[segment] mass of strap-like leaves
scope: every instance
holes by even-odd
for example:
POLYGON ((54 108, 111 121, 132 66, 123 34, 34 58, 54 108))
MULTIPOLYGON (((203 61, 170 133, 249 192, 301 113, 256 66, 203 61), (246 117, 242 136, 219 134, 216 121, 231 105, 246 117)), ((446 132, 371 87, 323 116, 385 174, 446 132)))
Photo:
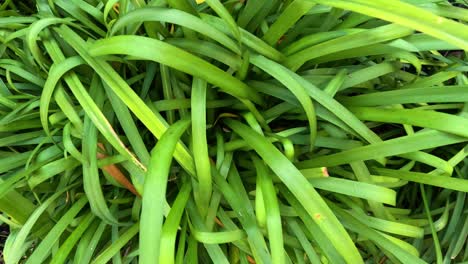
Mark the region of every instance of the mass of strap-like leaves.
POLYGON ((8 236, 0 239, 0 253, 6 264, 65 263, 170 264, 195 263, 238 264, 438 263, 468 263, 468 211, 466 195, 468 191, 468 12, 466 0, 143 0, 5 0, 0 3, 0 223, 8 236))

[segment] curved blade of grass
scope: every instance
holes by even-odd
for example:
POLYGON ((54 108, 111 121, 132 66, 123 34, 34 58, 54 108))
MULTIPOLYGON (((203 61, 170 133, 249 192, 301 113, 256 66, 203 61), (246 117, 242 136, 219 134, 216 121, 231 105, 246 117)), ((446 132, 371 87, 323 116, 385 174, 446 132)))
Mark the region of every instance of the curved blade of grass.
POLYGON ((137 156, 141 161, 143 165, 147 165, 149 163, 150 155, 141 136, 139 135, 137 127, 127 107, 117 96, 107 84, 103 84, 104 88, 113 108, 115 113, 121 124, 124 131, 133 149, 137 156))
POLYGON ((293 219, 288 219, 287 221, 288 225, 291 230, 293 234, 299 241, 311 263, 319 263, 321 262, 319 257, 316 252, 311 243, 305 235, 301 228, 300 227, 297 221, 293 219))
POLYGON ((229 12, 222 3, 218 0, 205 0, 205 1, 218 15, 218 16, 222 18, 230 28, 232 32, 232 33, 236 39, 240 40, 240 33, 238 25, 229 12))
POLYGON ((379 157, 384 157, 408 153, 420 150, 429 149, 442 146, 463 142, 468 140, 466 138, 453 135, 442 132, 431 130, 433 131, 426 131, 410 135, 388 140, 378 143, 372 144, 343 151, 338 153, 315 158, 297 163, 298 168, 306 168, 326 166, 334 166, 362 160, 370 160, 379 157))
POLYGON ((373 1, 359 0, 312 0, 321 4, 349 10, 396 23, 425 33, 453 44, 465 50, 468 50, 468 26, 436 15, 428 11, 410 4, 399 1, 393 1, 377 0, 373 1))
POLYGON ((290 56, 284 62, 287 67, 295 71, 301 67, 306 62, 315 58, 341 51, 383 42, 396 39, 410 35, 414 30, 395 24, 390 24, 365 31, 343 36, 309 47, 290 56))
POLYGON ((461 102, 468 101, 468 95, 466 92, 467 86, 444 86, 440 87, 424 87, 404 89, 365 94, 352 97, 339 97, 339 101, 343 103, 346 106, 373 106, 397 104, 418 103, 438 103, 461 102))
POLYGON ((82 165, 83 169, 83 187, 87 197, 89 198, 91 209, 95 214, 105 221, 111 224, 116 224, 118 223, 117 219, 113 216, 108 207, 105 200, 100 181, 97 163, 97 129, 89 118, 85 118, 84 127, 83 144, 82 149, 83 161, 82 165))
MULTIPOLYGON (((270 59, 277 61, 282 61, 285 57, 282 53, 277 50, 266 43, 255 35, 241 28, 240 27, 241 42, 246 46, 257 52, 262 55, 270 59)), ((226 34, 230 34, 230 30, 223 20, 217 17, 206 14, 202 13, 204 14, 200 14, 201 18, 208 23, 226 34)))
POLYGON ((72 2, 82 10, 90 15, 97 21, 102 24, 106 24, 104 22, 104 17, 99 7, 96 7, 83 0, 72 0, 72 2))
POLYGON ((73 262, 80 263, 91 263, 91 259, 96 249, 101 237, 106 229, 107 225, 104 221, 99 221, 97 228, 93 229, 93 226, 87 230, 81 239, 76 249, 75 257, 73 262))
POLYGON ((308 35, 292 43, 285 47, 281 51, 287 56, 291 55, 307 48, 325 41, 328 41, 332 39, 340 37, 357 32, 364 31, 363 29, 354 29, 350 30, 342 30, 334 31, 320 32, 313 34, 308 35))
POLYGON ((68 256, 75 246, 75 245, 87 229, 94 219, 95 216, 90 212, 81 220, 81 222, 68 238, 63 243, 60 247, 58 251, 54 254, 52 259, 50 263, 53 264, 60 264, 65 262, 68 256))
POLYGON ((195 239, 200 242, 206 244, 220 244, 233 242, 239 240, 240 240, 246 237, 246 235, 244 231, 239 229, 235 230, 228 231, 214 232, 205 232, 197 231, 196 229, 192 229, 193 235, 195 239))
POLYGON ((263 40, 273 47, 276 43, 287 31, 290 28, 305 14, 316 4, 311 1, 303 0, 295 0, 287 6, 281 14, 270 27, 263 37, 263 40))
MULTIPOLYGON (((374 181, 364 161, 359 161, 355 162, 349 163, 356 179, 361 182, 372 184, 376 184, 375 179, 374 181)), ((389 214, 388 210, 384 207, 382 203, 377 202, 369 200, 368 201, 368 202, 370 209, 374 214, 374 216, 384 219, 390 220, 394 220, 394 218, 389 214)), ((396 197, 395 195, 395 199, 396 201, 396 197)))
POLYGON ((267 30, 263 27, 265 26, 264 21, 266 21, 270 15, 274 13, 279 11, 281 7, 281 1, 279 0, 274 0, 270 1, 265 1, 262 8, 257 12, 256 12, 254 16, 245 29, 250 32, 253 32, 258 34, 258 30, 259 31, 265 32, 267 30))
POLYGON ((342 90, 365 83, 365 82, 373 80, 390 73, 394 73, 399 71, 401 66, 399 63, 391 62, 385 62, 376 64, 354 72, 349 74, 346 78, 340 90, 342 90))
MULTIPOLYGON (((143 170, 145 170, 145 168, 125 146, 121 141, 109 122, 102 113, 99 108, 88 93, 80 80, 76 74, 66 75, 65 80, 74 94, 77 98, 87 114, 99 130, 112 145, 123 155, 127 157, 143 170)), ((69 59, 64 59, 60 51, 54 49, 57 48, 54 43, 50 43, 49 49, 53 54, 54 61, 59 64, 64 64, 53 68, 54 72, 49 72, 49 77, 50 81, 45 84, 49 85, 43 90, 48 92, 46 92, 44 101, 41 97, 41 108, 44 108, 41 113, 41 120, 47 129, 47 115, 49 102, 48 95, 52 93, 56 84, 65 73, 64 69, 71 69, 70 67, 75 66, 75 67, 81 64, 81 60, 79 58, 73 57, 69 59)))
MULTIPOLYGON (((189 2, 185 0, 167 0, 168 5, 176 9, 178 9, 191 14, 196 15, 198 14, 198 12, 193 5, 189 2)), ((149 1, 151 2, 150 5, 153 5, 157 6, 158 5, 157 1, 149 1)), ((161 5, 161 3, 158 4, 161 5)))
MULTIPOLYGON (((155 101, 154 104, 155 108, 161 111, 175 110, 179 109, 184 108, 188 109, 191 108, 191 100, 189 99, 170 99, 168 100, 163 100, 155 101)), ((238 101, 235 99, 228 99, 224 100, 207 100, 207 104, 206 105, 207 109, 209 109, 227 107, 234 105, 238 101)))
POLYGON ((39 218, 55 200, 61 196, 65 192, 69 190, 71 186, 70 187, 60 190, 50 197, 45 201, 32 213, 16 235, 15 239, 14 239, 12 244, 7 248, 12 250, 5 252, 5 261, 8 263, 16 263, 24 256, 20 254, 23 250, 20 250, 25 244, 29 234, 39 218))
POLYGON ((207 82, 196 77, 192 81, 191 102, 192 136, 193 154, 198 182, 197 188, 193 191, 199 194, 195 195, 196 198, 197 206, 204 217, 207 210, 212 192, 212 184, 211 169, 208 151, 208 147, 206 129, 206 104, 207 82))
MULTIPOLYGON (((124 54, 155 61, 168 65, 174 68, 191 74, 219 86, 227 92, 238 98, 255 116, 266 130, 270 130, 262 116, 258 111, 250 100, 257 103, 262 102, 261 97, 253 90, 244 83, 236 78, 224 72, 218 68, 197 57, 177 48, 155 39, 135 36, 118 36, 99 41, 93 44, 91 48, 91 54, 95 55, 118 54, 124 54), (135 49, 126 42, 131 40, 139 49, 135 49), (158 54, 150 51, 155 49, 159 50, 158 54), (204 71, 199 71, 200 68, 204 68, 204 71), (145 47, 148 49, 141 49, 145 47)), ((188 173, 193 174, 192 169, 188 173)))
POLYGON ((451 6, 447 5, 447 6, 435 4, 431 4, 427 3, 429 4, 421 5, 421 7, 437 15, 442 16, 449 18, 462 20, 467 21, 468 19, 468 11, 461 6, 462 7, 451 6))
POLYGON ((3 63, 0 62, 0 68, 4 68, 6 70, 7 74, 7 80, 9 77, 11 82, 11 73, 13 73, 26 80, 32 84, 42 87, 43 86, 45 81, 44 82, 43 76, 38 75, 30 72, 25 69, 13 64, 3 63))
POLYGON ((160 258, 160 263, 171 264, 175 263, 175 255, 177 234, 180 224, 182 216, 184 212, 185 206, 190 196, 192 188, 191 184, 187 183, 184 183, 181 188, 173 205, 172 206, 170 211, 162 228, 161 235, 160 258))
POLYGON ((79 9, 77 5, 72 1, 60 0, 56 0, 54 3, 61 8, 66 12, 72 17, 76 18, 81 23, 99 35, 99 36, 104 37, 107 33, 98 25, 83 12, 79 9))
POLYGON ((413 83, 408 84, 403 87, 403 89, 411 88, 416 87, 428 87, 441 85, 445 82, 456 77, 460 73, 457 71, 439 71, 441 72, 435 73, 429 77, 423 78, 419 78, 413 83))
POLYGON ((434 223, 430 214, 430 210, 429 205, 427 199, 426 192, 424 186, 425 185, 420 184, 420 188, 422 199, 423 199, 424 207, 429 223, 429 226, 432 234, 435 252, 436 254, 436 263, 439 264, 443 263, 443 259, 442 255, 441 248, 438 236, 437 231, 434 226, 434 223))
MULTIPOLYGON (((215 244, 203 244, 212 262, 215 263, 228 264, 229 262, 226 256, 219 245, 215 244)), ((194 227, 204 232, 206 231, 206 228, 201 217, 196 209, 193 201, 189 199, 187 206, 187 210, 190 216, 190 220, 191 220, 194 227)), ((198 251, 196 248, 197 242, 195 238, 191 236, 189 241, 184 263, 198 263, 198 251)))
POLYGON ((66 229, 74 219, 75 217, 82 209, 88 202, 87 196, 82 196, 79 200, 75 202, 72 206, 60 219, 48 233, 44 239, 41 242, 35 249, 26 262, 28 264, 38 263, 42 263, 48 257, 51 252, 52 248, 66 229))
POLYGON ((72 20, 71 19, 67 19, 51 17, 49 18, 44 18, 32 23, 29 27, 28 33, 26 39, 28 47, 32 55, 39 65, 40 67, 45 68, 45 64, 46 60, 45 59, 37 44, 38 36, 41 31, 46 28, 53 25, 63 23, 67 24, 71 24, 72 20))
POLYGON ((185 246, 187 238, 187 221, 184 221, 184 223, 181 229, 181 234, 178 243, 176 251, 177 249, 177 251, 175 255, 175 262, 173 262, 177 264, 181 264, 183 263, 183 259, 185 252, 185 246))
POLYGON ((144 190, 142 200, 141 229, 146 231, 140 233, 140 263, 155 263, 159 262, 160 253, 161 235, 164 213, 164 205, 166 193, 167 180, 175 148, 178 141, 190 124, 190 120, 181 120, 172 125, 163 135, 151 152, 151 158, 150 163, 144 184, 144 190))
POLYGON ((425 34, 414 34, 404 38, 396 40, 387 44, 375 44, 341 51, 311 60, 311 63, 322 63, 350 58, 355 58, 363 56, 379 55, 388 54, 392 54, 404 51, 419 52, 434 50, 457 50, 460 49, 442 40, 439 40, 425 34), (407 45, 403 47, 394 44, 399 41, 404 41, 407 45))
POLYGON ((257 225, 255 216, 245 189, 236 170, 232 168, 229 175, 230 184, 220 175, 217 170, 213 168, 212 173, 217 186, 224 197, 233 208, 247 235, 247 240, 249 243, 254 258, 257 263, 271 263, 271 258, 263 235, 260 230, 259 226, 257 225))
POLYGON ((454 134, 463 137, 468 137, 468 133, 466 129, 468 126, 468 119, 454 115, 433 111, 429 111, 413 109, 385 109, 373 107, 349 107, 350 111, 362 120, 390 123, 396 123, 417 126, 426 128, 430 128, 441 131, 454 134))
MULTIPOLYGON (((108 64, 103 61, 97 60, 88 54, 87 46, 85 43, 77 34, 67 27, 62 27, 60 31, 66 40, 75 48, 80 55, 98 74, 130 109, 136 116, 151 132, 156 138, 160 138, 162 134, 167 130, 167 124, 161 115, 152 111, 138 96, 128 85, 116 71, 108 64)), ((194 175, 195 171, 192 158, 186 147, 182 144, 178 144, 174 156, 181 165, 190 175, 194 175)))
MULTIPOLYGON (((362 133, 369 134, 364 137, 375 138, 376 142, 380 141, 373 132, 368 129, 363 123, 356 118, 346 109, 338 104, 326 93, 314 86, 312 86, 308 92, 309 96, 311 96, 319 102, 323 102, 326 108, 320 104, 314 104, 315 109, 318 117, 331 123, 350 134, 357 135, 349 126, 345 124, 345 121, 352 124, 358 130, 362 133), (339 115, 336 115, 329 110, 333 107, 343 111, 345 112, 338 111, 339 115), (350 118, 341 120, 343 115, 350 118), (322 95, 315 95, 316 92, 322 95)), ((294 108, 295 105, 299 106, 300 104, 288 90, 270 83, 253 81, 251 84, 254 88, 268 95, 270 95, 279 99, 284 100, 294 108)), ((311 84, 306 81, 301 79, 300 81, 304 87, 305 87, 311 84)), ((316 139, 317 145, 319 143, 316 139)))
POLYGON ((338 72, 338 73, 327 85, 324 89, 324 91, 332 97, 334 97, 339 90, 343 87, 346 80, 347 70, 345 69, 343 69, 338 72))
MULTIPOLYGON (((458 224, 463 220, 462 215, 463 208, 465 207, 466 195, 466 193, 460 192, 458 193, 457 194, 456 203, 450 218, 446 231, 443 236, 443 238, 441 242, 442 244, 446 244, 455 233, 457 229, 458 224)), ((429 217, 429 213, 427 216, 429 217)))
POLYGON ((314 146, 317 130, 317 121, 315 115, 315 110, 312 101, 301 84, 294 80, 294 76, 291 76, 285 67, 260 55, 254 55, 249 59, 252 63, 274 77, 290 90, 301 104, 307 116, 309 124, 310 134, 310 147, 314 146))
POLYGON ((82 159, 83 160, 81 152, 76 148, 71 137, 71 130, 70 125, 72 123, 68 123, 64 126, 63 133, 63 142, 65 150, 74 158, 81 163, 82 163, 82 159))
POLYGON ((323 232, 306 210, 287 188, 284 186, 279 186, 280 194, 285 198, 302 221, 299 226, 310 241, 314 241, 318 246, 321 252, 330 262, 339 264, 346 263, 344 256, 340 255, 340 254, 328 238, 323 232))
POLYGON ((110 35, 114 35, 120 29, 130 24, 136 23, 140 23, 143 21, 158 21, 171 23, 180 25, 198 32, 202 33, 202 34, 215 40, 224 46, 237 54, 242 54, 237 44, 223 33, 202 20, 195 16, 179 10, 156 7, 144 7, 130 12, 120 17, 111 29, 110 35))
POLYGON ((91 55, 96 56, 115 54, 121 54, 130 55, 158 62, 198 77, 218 86, 233 96, 240 98, 250 99, 256 102, 261 101, 256 93, 244 83, 227 74, 216 67, 199 58, 188 53, 178 48, 157 40, 138 36, 116 36, 110 38, 101 40, 96 42, 91 46, 89 51, 91 55), (157 50, 159 51, 156 53, 152 51, 157 50), (198 69, 204 69, 202 72, 198 69))
POLYGON ((42 131, 36 131, 32 132, 20 133, 13 135, 7 136, 0 138, 0 147, 10 146, 14 146, 19 142, 23 142, 44 135, 42 131))
POLYGON ((295 73, 283 67, 283 70, 291 76, 304 88, 311 98, 316 101, 325 108, 330 111, 340 119, 362 137, 370 143, 374 143, 381 142, 380 138, 364 124, 359 120, 348 110, 335 100, 328 95, 328 94, 307 81, 303 78, 295 73))
POLYGON ((70 170, 74 168, 79 166, 79 162, 73 158, 62 158, 64 159, 59 159, 51 162, 43 166, 32 175, 28 180, 30 187, 33 188, 52 177, 61 173, 67 170, 70 170))
MULTIPOLYGON (((221 207, 220 206, 217 217, 218 215, 220 222, 225 226, 223 227, 229 230, 234 230, 238 229, 238 227, 221 207)), ((248 241, 244 240, 240 240, 232 243, 242 252, 245 252, 246 254, 253 255, 251 248, 249 246, 248 241)))
POLYGON ((244 8, 243 9, 240 13, 237 20, 237 24, 242 28, 246 28, 249 23, 254 17, 262 8, 265 4, 266 0, 260 0, 256 1, 248 1, 244 8))
POLYGON ((120 252, 120 251, 128 242, 130 240, 139 232, 139 223, 137 223, 133 225, 120 236, 118 240, 111 244, 99 255, 90 263, 95 264, 105 264, 109 262, 115 254, 121 253, 120 252))
POLYGON ((321 197, 293 164, 276 149, 273 145, 260 135, 248 127, 237 121, 231 120, 225 120, 226 124, 236 133, 246 140, 262 158, 265 162, 283 182, 299 201, 313 219, 337 249, 346 261, 350 263, 362 263, 362 259, 351 239, 333 213, 325 203, 321 197))
POLYGON ((242 62, 238 56, 226 49, 214 43, 207 41, 203 40, 199 40, 180 38, 171 38, 165 40, 165 42, 173 45, 188 51, 212 58, 235 69, 239 69, 242 62))
MULTIPOLYGON (((79 114, 76 110, 71 98, 64 89, 63 85, 59 81, 54 97, 55 101, 60 108, 67 119, 69 119, 75 130, 82 131, 83 127, 83 123, 79 114)), ((49 118, 50 123, 53 124, 52 114, 49 118)), ((75 133, 75 136, 81 137, 81 133, 75 133)))
MULTIPOLYGON (((174 98, 171 79, 172 72, 171 72, 170 68, 164 65, 161 65, 160 68, 161 79, 162 85, 162 93, 165 99, 169 99, 174 98)), ((167 121, 170 125, 174 123, 175 115, 174 117, 175 112, 173 111, 168 111, 166 115, 167 121)))
POLYGON ((400 223, 393 221, 384 220, 376 217, 372 217, 364 214, 351 211, 347 212, 352 215, 357 219, 364 221, 369 227, 385 232, 399 235, 409 237, 423 238, 424 234, 424 229, 422 228, 411 225, 400 223))
POLYGON ((468 192, 468 180, 464 179, 450 177, 427 175, 429 174, 418 172, 411 172, 399 170, 386 169, 382 168, 373 168, 379 175, 396 178, 409 181, 426 184, 427 185, 435 186, 447 189, 455 190, 463 192, 468 192))
POLYGON ((255 216, 257 220, 258 225, 262 228, 265 229, 266 225, 266 204, 264 200, 263 193, 263 187, 260 183, 260 177, 257 177, 256 181, 255 198, 255 216))
POLYGON ((452 253, 451 251, 450 258, 452 259, 456 258, 461 252, 463 248, 464 244, 466 247, 466 242, 468 235, 468 218, 466 218, 460 233, 456 239, 456 241, 454 238, 453 251, 452 253))
POLYGON ((109 26, 109 22, 108 24, 107 22, 109 15, 113 8, 118 2, 118 0, 110 0, 105 3, 103 10, 103 19, 106 26, 109 26))
MULTIPOLYGON (((224 154, 222 138, 221 133, 217 133, 217 137, 218 151, 223 153, 223 155, 217 156, 217 160, 218 166, 216 166, 220 173, 223 178, 226 178, 229 170, 232 163, 233 154, 232 152, 224 154)), ((212 195, 209 208, 207 210, 207 214, 205 224, 208 230, 212 230, 214 225, 216 221, 216 217, 222 197, 222 194, 216 189, 214 189, 213 195, 212 195)))
POLYGON ((264 202, 266 211, 266 221, 270 246, 270 251, 272 255, 272 263, 284 263, 285 259, 284 253, 285 251, 283 243, 283 233, 280 213, 279 209, 278 200, 276 196, 276 191, 274 187, 273 182, 267 168, 260 159, 253 155, 252 159, 254 163, 261 187, 264 202))
POLYGON ((373 241, 379 246, 387 250, 404 263, 415 263, 421 264, 425 263, 424 261, 406 251, 384 236, 380 234, 376 231, 368 227, 352 216, 341 208, 334 208, 334 210, 337 214, 343 221, 345 226, 355 232, 360 234, 373 241))
POLYGON ((12 255, 21 256, 25 255, 26 251, 30 248, 33 242, 34 241, 29 241, 25 243, 24 243, 22 248, 15 248, 14 250, 10 250, 20 230, 16 229, 12 229, 14 230, 11 230, 9 235, 6 239, 3 246, 2 258, 5 263, 18 263, 17 259, 16 262, 10 262, 10 258, 11 259, 15 258, 10 256, 10 252, 12 252, 12 255))
POLYGON ((319 178, 314 178, 309 180, 313 187, 333 192, 340 193, 344 194, 348 196, 352 196, 362 198, 368 200, 384 203, 391 205, 396 205, 396 192, 393 190, 372 184, 368 183, 354 181, 332 177, 323 177, 319 178))

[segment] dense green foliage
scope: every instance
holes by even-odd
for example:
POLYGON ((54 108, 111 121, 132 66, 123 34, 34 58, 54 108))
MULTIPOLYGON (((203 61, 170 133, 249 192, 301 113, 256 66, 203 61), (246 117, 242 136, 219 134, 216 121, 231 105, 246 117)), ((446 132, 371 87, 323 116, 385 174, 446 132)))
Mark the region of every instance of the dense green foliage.
POLYGON ((197 3, 193 0, 5 0, 0 7, 0 223, 10 231, 2 244, 5 263, 258 263, 412 263, 468 263, 468 210, 465 202, 468 189, 468 56, 468 10, 465 1, 421 0, 208 0, 197 3))

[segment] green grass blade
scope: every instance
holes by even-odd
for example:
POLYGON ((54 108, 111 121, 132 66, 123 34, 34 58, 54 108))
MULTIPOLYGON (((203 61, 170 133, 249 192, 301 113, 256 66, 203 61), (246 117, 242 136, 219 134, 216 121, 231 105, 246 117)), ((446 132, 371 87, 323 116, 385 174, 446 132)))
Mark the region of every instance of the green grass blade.
POLYGON ((468 192, 468 180, 464 179, 449 177, 438 176, 428 175, 424 173, 416 172, 409 172, 398 170, 387 169, 381 168, 373 168, 379 175, 390 177, 397 178, 404 180, 411 181, 444 188, 455 190, 463 192, 468 192))
POLYGON ((262 194, 265 205, 266 211, 266 221, 269 238, 270 246, 270 250, 272 254, 272 263, 284 263, 284 252, 285 252, 283 244, 283 233, 280 214, 278 200, 276 196, 276 191, 273 182, 266 166, 260 159, 252 155, 254 164, 256 168, 257 173, 257 177, 260 178, 259 182, 262 188, 262 194))
POLYGON ((312 8, 315 4, 310 1, 304 0, 294 0, 288 5, 274 23, 270 27, 263 37, 263 40, 270 45, 274 46, 279 39, 286 33, 288 29, 294 25, 298 20, 312 8))
POLYGON ((162 228, 161 235, 160 259, 160 263, 165 263, 170 264, 175 263, 175 259, 176 243, 177 235, 183 213, 187 202, 191 193, 192 187, 189 183, 184 183, 180 190, 180 191, 166 219, 162 228))
POLYGON ((251 62, 256 66, 260 68, 277 79, 290 90, 301 104, 308 118, 310 133, 310 143, 312 147, 315 141, 317 128, 317 121, 315 115, 315 110, 312 101, 301 84, 294 80, 294 76, 290 75, 286 68, 262 56, 251 56, 251 62))
POLYGON ((360 47, 396 39, 410 35, 414 31, 399 25, 391 24, 380 27, 340 37, 327 41, 321 43, 305 49, 289 56, 285 62, 286 66, 294 71, 300 68, 307 61, 323 56, 348 49, 360 47))
MULTIPOLYGON (((84 42, 79 36, 68 28, 66 27, 62 29, 62 33, 70 42, 75 44, 75 47, 83 58, 100 76, 104 82, 108 84, 119 97, 131 110, 150 130, 156 138, 160 138, 163 133, 167 130, 167 123, 163 120, 161 116, 154 112, 139 98, 122 78, 117 73, 110 65, 102 61, 97 60, 89 55, 84 42)), ((176 149, 175 156, 178 161, 186 170, 189 174, 193 175, 195 171, 192 158, 185 146, 179 144, 176 149)))
POLYGON ((192 133, 193 155, 197 174, 198 186, 194 191, 199 194, 195 195, 196 198, 197 206, 200 210, 202 216, 205 216, 205 211, 208 206, 212 192, 212 182, 210 160, 209 161, 206 127, 206 103, 207 83, 203 80, 195 77, 192 83, 191 100, 191 119, 193 120, 192 129, 192 133))
POLYGON ((433 14, 421 8, 399 1, 394 1, 390 2, 383 0, 378 0, 370 2, 365 0, 353 0, 349 1, 337 0, 314 0, 314 2, 339 8, 350 10, 367 15, 400 24, 407 27, 420 31, 453 44, 465 50, 468 50, 468 26, 456 22, 433 14))
POLYGON ((377 158, 409 153, 420 150, 423 150, 467 141, 465 138, 436 131, 424 131, 412 135, 404 136, 384 141, 380 143, 372 144, 343 151, 335 154, 327 155, 300 162, 296 165, 300 168, 307 168, 323 166, 334 166, 362 160, 369 160, 377 158))
POLYGON ((118 241, 115 242, 111 244, 100 254, 90 263, 95 264, 105 264, 109 262, 115 254, 120 254, 120 252, 121 248, 125 246, 128 242, 131 239, 138 234, 139 230, 139 224, 137 223, 128 228, 119 238, 118 241))
POLYGON ((161 231, 163 223, 164 209, 167 181, 175 147, 180 138, 191 123, 187 120, 182 120, 171 126, 163 135, 155 147, 151 152, 151 160, 145 180, 142 201, 141 230, 142 229, 147 231, 140 233, 140 263, 152 263, 159 261, 161 238, 161 231))
POLYGON ((47 235, 35 249, 33 253, 29 257, 26 263, 30 264, 33 263, 42 263, 48 257, 51 252, 52 248, 59 239, 62 234, 70 223, 74 220, 75 217, 82 209, 88 202, 87 196, 82 196, 79 200, 75 202, 72 206, 60 219, 48 233, 47 235))
POLYGON ((355 263, 361 263, 362 259, 348 235, 335 216, 315 190, 307 181, 294 165, 276 149, 273 145, 258 134, 239 122, 231 120, 224 121, 238 134, 251 145, 267 164, 291 191, 294 195, 301 203, 320 228, 330 240, 340 253, 348 262, 355 263))
POLYGON ((113 54, 124 54, 159 62, 174 68, 191 74, 205 80, 218 86, 234 96, 241 98, 250 99, 256 102, 260 101, 258 96, 246 85, 233 77, 226 74, 216 67, 199 58, 192 55, 178 48, 157 40, 143 37, 131 36, 118 36, 102 40, 93 44, 89 51, 91 55, 98 56, 113 54), (158 53, 150 52, 148 50, 158 50, 158 53), (132 46, 140 48, 133 50, 132 46), (128 45, 129 41, 133 44, 130 46, 128 45), (203 67, 204 71, 198 71, 203 67))
POLYGON ((468 128, 468 119, 449 114, 432 111, 427 111, 415 109, 389 109, 365 107, 350 107, 349 109, 361 120, 391 123, 396 123, 417 126, 436 130, 454 134, 463 137, 468 137, 468 133, 464 131, 467 126, 468 128))
POLYGON ((158 21, 176 24, 180 25, 201 33, 215 40, 224 46, 239 55, 241 52, 237 44, 231 39, 210 25, 199 18, 190 14, 174 9, 170 9, 155 7, 146 7, 144 8, 140 8, 125 15, 120 17, 113 26, 111 31, 111 35, 114 35, 117 31, 126 26, 133 23, 145 21, 158 21))
POLYGON ((58 251, 54 255, 50 263, 56 264, 63 263, 65 262, 68 256, 73 249, 75 245, 92 222, 93 221, 95 216, 91 213, 88 213, 82 220, 81 222, 78 226, 73 232, 61 246, 58 251))
POLYGON ((25 243, 28 236, 34 225, 42 214, 44 213, 51 204, 65 192, 69 189, 68 188, 60 191, 53 195, 45 201, 32 213, 19 231, 16 235, 11 245, 5 253, 5 261, 8 263, 16 263, 20 260, 22 256, 20 248, 24 247, 24 243, 25 243), (11 252, 8 251, 11 250, 11 252))

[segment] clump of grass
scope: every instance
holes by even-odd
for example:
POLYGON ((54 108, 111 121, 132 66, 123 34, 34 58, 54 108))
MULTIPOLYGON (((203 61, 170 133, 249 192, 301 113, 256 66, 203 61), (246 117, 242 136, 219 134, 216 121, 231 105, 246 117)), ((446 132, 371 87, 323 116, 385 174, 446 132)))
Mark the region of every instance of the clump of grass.
POLYGON ((463 1, 374 0, 206 1, 181 0, 153 1, 56 0, 6 1, 0 5, 0 221, 10 229, 2 250, 5 263, 397 263, 467 263, 468 214, 466 209, 468 137, 468 60, 468 12, 463 1))

